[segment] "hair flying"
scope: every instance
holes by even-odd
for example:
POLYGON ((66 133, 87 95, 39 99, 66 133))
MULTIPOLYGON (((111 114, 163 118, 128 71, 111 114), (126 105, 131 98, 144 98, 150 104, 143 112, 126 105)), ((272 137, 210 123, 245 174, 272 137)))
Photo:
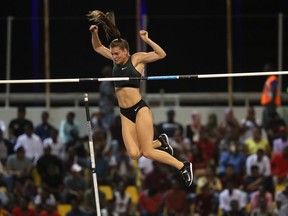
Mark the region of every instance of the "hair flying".
POLYGON ((94 11, 89 11, 88 15, 87 13, 88 20, 96 23, 96 25, 102 25, 103 28, 105 32, 107 40, 111 38, 109 37, 114 37, 118 39, 122 38, 121 37, 121 34, 117 27, 115 23, 115 19, 114 12, 110 11, 110 12, 103 13, 102 11, 98 10, 92 10, 94 11))

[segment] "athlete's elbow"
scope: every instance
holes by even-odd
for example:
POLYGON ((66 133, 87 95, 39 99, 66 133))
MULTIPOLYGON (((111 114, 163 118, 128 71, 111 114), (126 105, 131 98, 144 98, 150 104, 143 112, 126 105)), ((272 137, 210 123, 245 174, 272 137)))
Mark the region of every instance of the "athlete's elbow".
POLYGON ((165 58, 167 54, 165 53, 167 52, 161 52, 163 53, 159 53, 159 58, 161 59, 165 58))

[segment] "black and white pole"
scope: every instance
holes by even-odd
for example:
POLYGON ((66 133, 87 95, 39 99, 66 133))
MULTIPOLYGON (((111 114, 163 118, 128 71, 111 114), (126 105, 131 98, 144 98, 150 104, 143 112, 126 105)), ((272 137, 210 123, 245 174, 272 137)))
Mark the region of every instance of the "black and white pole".
POLYGON ((88 95, 86 92, 84 95, 84 100, 86 115, 87 124, 87 128, 89 139, 90 161, 91 159, 91 169, 93 180, 94 191, 96 207, 97 216, 101 216, 100 202, 99 199, 98 186, 96 170, 96 166, 94 152, 94 148, 92 135, 92 130, 90 118, 89 105, 88 95))

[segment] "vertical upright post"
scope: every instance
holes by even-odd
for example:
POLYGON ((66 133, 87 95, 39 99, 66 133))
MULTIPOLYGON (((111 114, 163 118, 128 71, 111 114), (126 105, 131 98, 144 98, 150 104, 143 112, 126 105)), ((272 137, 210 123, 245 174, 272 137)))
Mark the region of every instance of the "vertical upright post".
MULTIPOLYGON (((45 77, 46 79, 50 79, 50 47, 49 28, 49 0, 44 0, 44 49, 45 67, 45 77)), ((50 83, 46 83, 45 86, 46 103, 46 107, 47 109, 50 108, 50 83)))
MULTIPOLYGON (((136 33, 137 47, 137 51, 146 51, 147 49, 147 45, 140 39, 139 32, 140 29, 146 29, 147 27, 146 7, 146 0, 137 0, 136 9, 136 33)), ((146 81, 142 81, 141 84, 141 90, 143 94, 144 98, 146 94, 146 81)), ((146 75, 146 68, 145 66, 144 75, 145 77, 146 75)))
MULTIPOLYGON (((6 79, 9 80, 10 80, 11 76, 11 54, 12 36, 12 22, 14 18, 11 16, 10 15, 7 19, 7 32, 6 55, 6 79)), ((5 107, 8 108, 9 108, 10 102, 10 84, 6 84, 6 90, 5 107)))
MULTIPOLYGON (((231 0, 226 0, 227 14, 227 18, 226 16, 227 22, 227 73, 232 73, 233 69, 233 62, 232 43, 232 5, 231 0)), ((231 107, 233 106, 233 81, 232 77, 228 77, 228 106, 231 107)))
MULTIPOLYGON (((283 63, 283 15, 284 14, 280 13, 278 15, 278 71, 282 71, 283 63)), ((279 75, 279 89, 281 93, 282 91, 282 75, 279 75)))

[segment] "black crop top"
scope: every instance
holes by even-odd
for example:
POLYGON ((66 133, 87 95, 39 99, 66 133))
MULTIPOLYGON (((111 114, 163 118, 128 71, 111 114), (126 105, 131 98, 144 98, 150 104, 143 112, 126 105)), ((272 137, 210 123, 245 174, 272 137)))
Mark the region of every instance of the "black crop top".
MULTIPOLYGON (((114 64, 112 73, 113 75, 113 77, 141 77, 141 74, 136 70, 131 61, 131 57, 130 57, 126 64, 122 65, 114 64)), ((114 84, 115 87, 126 87, 139 88, 140 86, 140 80, 131 80, 127 81, 115 81, 114 84)))

